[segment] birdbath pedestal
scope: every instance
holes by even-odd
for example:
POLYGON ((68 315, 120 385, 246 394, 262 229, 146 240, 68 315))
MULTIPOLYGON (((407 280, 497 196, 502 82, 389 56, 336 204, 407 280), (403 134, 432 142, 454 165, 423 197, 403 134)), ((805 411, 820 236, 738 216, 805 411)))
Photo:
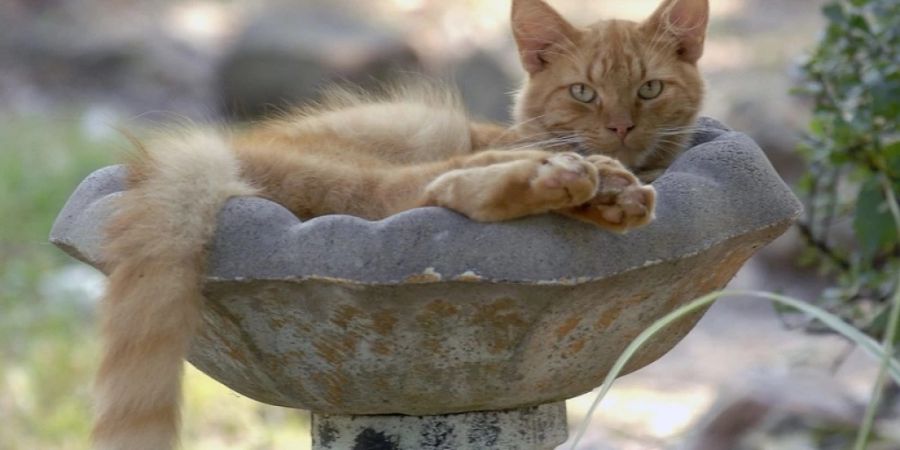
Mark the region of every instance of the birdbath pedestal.
MULTIPOLYGON (((695 297, 723 287, 756 250, 782 233, 800 213, 800 204, 752 140, 709 119, 701 119, 691 147, 654 183, 658 193, 657 221, 622 236, 559 216, 545 215, 501 223, 479 224, 444 208, 419 208, 375 222, 338 214, 302 222, 278 204, 256 197, 231 199, 223 208, 209 258, 202 326, 187 359, 196 367, 237 392, 261 402, 312 411, 314 449, 549 449, 566 440, 565 400, 597 387, 628 343, 655 320, 695 297)), ((98 170, 83 182, 60 213, 50 240, 75 258, 102 269, 101 243, 113 200, 124 188, 124 168, 117 166, 98 170)), ((631 372, 663 356, 694 326, 701 312, 668 328, 642 348, 625 370, 631 372)))

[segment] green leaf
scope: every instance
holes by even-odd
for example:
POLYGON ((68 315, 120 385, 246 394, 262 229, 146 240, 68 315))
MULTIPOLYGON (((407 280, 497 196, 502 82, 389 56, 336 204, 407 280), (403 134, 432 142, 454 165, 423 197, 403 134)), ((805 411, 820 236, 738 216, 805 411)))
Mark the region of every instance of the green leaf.
POLYGON ((825 127, 823 123, 823 119, 819 117, 814 117, 810 120, 809 127, 809 131, 813 136, 820 137, 825 136, 825 127))
POLYGON ((899 141, 886 145, 883 149, 883 153, 888 167, 894 176, 900 175, 900 141, 899 141))
POLYGON ((851 161, 851 156, 846 152, 834 152, 829 154, 829 160, 834 166, 839 166, 848 162, 851 161))
POLYGON ((871 86, 871 94, 873 98, 873 113, 887 118, 896 119, 900 114, 900 80, 888 80, 871 86))
POLYGON ((854 229, 863 259, 869 261, 882 251, 891 248, 897 244, 898 238, 895 225, 879 183, 875 177, 864 183, 858 195, 854 220, 854 229))
POLYGON ((864 17, 857 14, 852 14, 849 19, 849 23, 850 27, 857 29, 866 33, 870 33, 870 29, 868 23, 864 17))

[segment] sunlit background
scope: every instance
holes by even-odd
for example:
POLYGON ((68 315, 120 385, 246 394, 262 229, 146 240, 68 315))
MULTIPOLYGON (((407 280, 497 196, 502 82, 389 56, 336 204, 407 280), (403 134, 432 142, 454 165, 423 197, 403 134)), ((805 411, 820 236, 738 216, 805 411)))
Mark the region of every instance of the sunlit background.
MULTIPOLYGON (((342 80, 369 85, 395 74, 416 72, 457 81, 476 117, 506 121, 510 94, 522 77, 508 28, 508 0, 233 1, 7 0, 0 2, 0 231, 0 450, 87 449, 90 379, 99 358, 93 311, 103 277, 53 248, 45 241, 52 221, 70 191, 92 170, 116 161, 127 146, 115 127, 138 127, 180 120, 244 120, 284 108, 290 102, 313 98, 321 86, 342 80)), ((649 367, 621 379, 599 409, 580 448, 626 450, 675 448, 718 449, 703 439, 724 425, 750 449, 810 449, 809 430, 824 426, 842 427, 859 419, 876 367, 837 336, 805 334, 796 323, 785 323, 766 302, 735 300, 717 304, 674 351, 649 367), (778 411, 755 421, 758 410, 778 411)), ((809 104, 788 93, 795 82, 797 64, 822 31, 821 0, 711 0, 713 15, 702 68, 709 85, 705 113, 755 137, 786 180, 794 181, 803 168, 793 151, 809 118, 809 104)), ((258 404, 228 390, 191 368, 186 387, 184 445, 185 449, 302 449, 310 446, 308 413, 258 404)), ((754 258, 731 285, 777 291, 810 299, 822 287, 815 274, 796 269, 797 238, 789 233, 754 258)), ((655 8, 657 0, 552 0, 552 4, 575 23, 586 24, 605 16, 640 20, 655 8)), ((581 422, 592 398, 589 394, 569 401, 570 424, 581 422)))

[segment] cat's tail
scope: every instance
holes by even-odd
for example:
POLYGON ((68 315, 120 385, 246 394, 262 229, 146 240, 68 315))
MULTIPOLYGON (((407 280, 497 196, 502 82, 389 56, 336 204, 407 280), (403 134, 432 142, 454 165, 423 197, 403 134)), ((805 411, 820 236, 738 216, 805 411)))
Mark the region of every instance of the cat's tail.
POLYGON ((168 450, 177 444, 183 361, 200 319, 201 289, 206 257, 204 250, 215 230, 217 213, 229 197, 254 194, 254 189, 240 177, 239 163, 224 136, 208 131, 189 131, 156 140, 139 147, 137 155, 129 165, 130 187, 117 199, 116 212, 109 228, 105 260, 111 270, 101 308, 102 329, 105 348, 96 381, 96 415, 92 438, 96 450, 168 450))

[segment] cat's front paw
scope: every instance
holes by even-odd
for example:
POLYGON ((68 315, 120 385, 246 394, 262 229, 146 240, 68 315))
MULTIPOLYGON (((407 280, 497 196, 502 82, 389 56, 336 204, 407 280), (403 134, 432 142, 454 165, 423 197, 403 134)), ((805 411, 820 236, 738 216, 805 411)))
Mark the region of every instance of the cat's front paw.
POLYGON ((582 204, 591 200, 597 192, 599 180, 597 167, 592 163, 576 153, 557 153, 542 158, 534 176, 531 182, 532 190, 541 199, 556 203, 553 207, 557 208, 582 204))
POLYGON ((624 232, 650 223, 654 218, 656 195, 655 189, 649 185, 643 185, 637 177, 615 159, 600 155, 591 155, 586 158, 598 171, 599 184, 595 195, 588 201, 576 207, 559 212, 592 223, 602 228, 618 232, 624 232))

